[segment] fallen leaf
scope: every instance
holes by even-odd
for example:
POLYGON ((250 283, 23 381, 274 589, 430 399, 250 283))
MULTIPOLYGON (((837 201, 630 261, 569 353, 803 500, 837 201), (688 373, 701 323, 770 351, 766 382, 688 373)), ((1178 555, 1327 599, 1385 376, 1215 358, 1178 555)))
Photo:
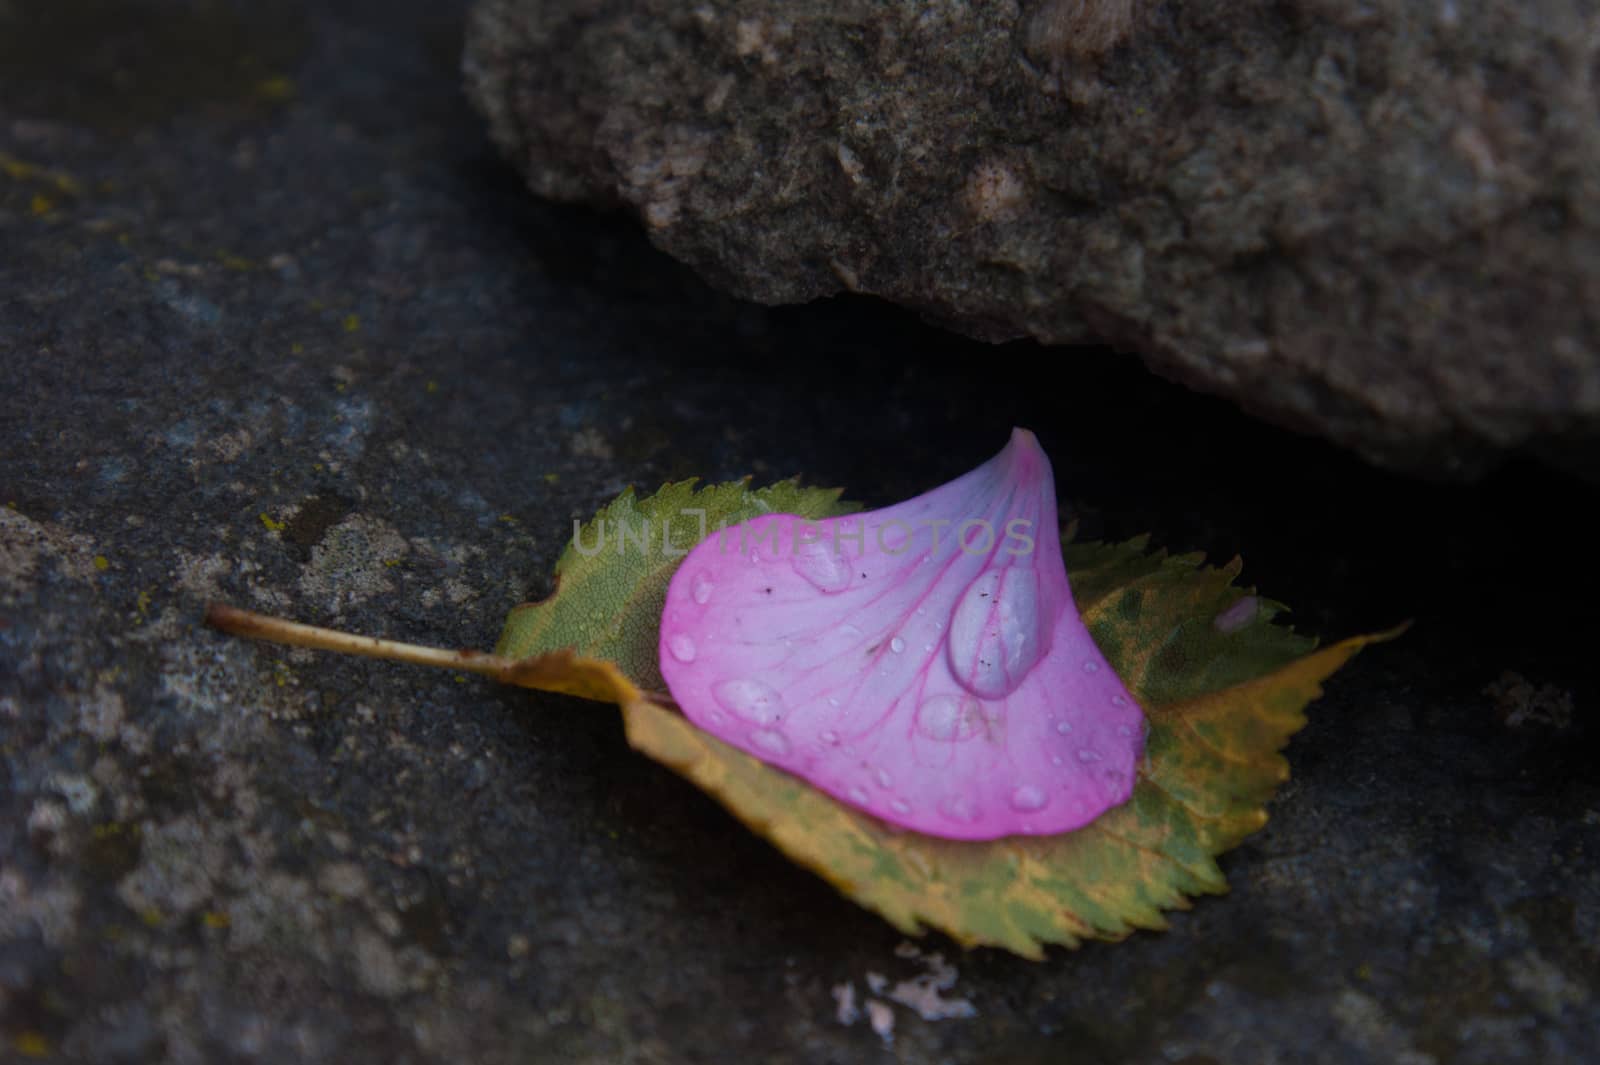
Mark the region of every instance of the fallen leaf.
MULTIPOLYGON (((662 596, 678 559, 611 550, 589 556, 571 546, 558 567, 560 584, 549 600, 514 611, 495 655, 436 650, 318 629, 214 605, 207 622, 239 635, 484 674, 509 683, 620 704, 630 745, 690 779, 793 859, 908 934, 937 927, 965 946, 999 946, 1029 958, 1041 958, 1045 945, 1121 939, 1137 928, 1165 929, 1165 912, 1227 888, 1215 858, 1267 823, 1265 805, 1290 772, 1280 750, 1305 722, 1304 706, 1321 692, 1321 683, 1364 646, 1398 633, 1351 638, 1325 649, 1274 621, 1282 606, 1234 586, 1241 563, 1207 568, 1199 557, 1151 552, 1143 538, 1121 545, 1065 544, 1064 555, 1077 605, 1094 641, 1145 710, 1149 734, 1131 799, 1085 827, 1065 834, 972 841, 940 839, 894 828, 697 729, 662 694, 656 654, 662 596)), ((701 489, 682 483, 640 502, 627 493, 598 516, 620 522, 705 507, 710 528, 781 508, 816 518, 839 512, 838 493, 786 485, 753 491, 741 484, 701 489)))

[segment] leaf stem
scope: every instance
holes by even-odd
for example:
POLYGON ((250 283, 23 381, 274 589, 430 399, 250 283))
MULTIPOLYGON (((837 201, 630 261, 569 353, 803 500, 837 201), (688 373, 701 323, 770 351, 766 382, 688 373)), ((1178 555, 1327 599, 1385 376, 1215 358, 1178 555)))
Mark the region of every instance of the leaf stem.
POLYGON ((229 634, 290 646, 302 647, 480 674, 501 680, 514 663, 510 658, 471 650, 449 650, 399 642, 298 623, 218 603, 207 605, 205 624, 229 634))

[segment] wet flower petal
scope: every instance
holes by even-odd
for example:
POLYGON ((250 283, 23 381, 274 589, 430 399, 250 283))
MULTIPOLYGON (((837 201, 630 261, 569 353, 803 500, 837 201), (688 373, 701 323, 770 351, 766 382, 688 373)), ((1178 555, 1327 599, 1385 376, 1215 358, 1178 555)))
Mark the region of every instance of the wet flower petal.
POLYGON ((1007 447, 991 461, 942 487, 886 509, 814 522, 790 515, 767 515, 711 536, 688 555, 670 583, 661 629, 660 665, 673 697, 696 726, 884 820, 929 835, 966 839, 1063 832, 1082 826, 1130 796, 1143 740, 1143 714, 1087 633, 1071 597, 1060 548, 1051 466, 1032 433, 1016 429, 1007 447))

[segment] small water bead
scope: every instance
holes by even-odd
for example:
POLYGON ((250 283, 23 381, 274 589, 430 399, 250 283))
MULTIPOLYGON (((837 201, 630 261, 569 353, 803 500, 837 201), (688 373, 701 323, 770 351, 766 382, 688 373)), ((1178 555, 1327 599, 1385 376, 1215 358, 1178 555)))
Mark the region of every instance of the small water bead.
POLYGON ((836 545, 823 540, 814 540, 796 544, 791 564, 795 572, 820 591, 826 594, 841 592, 849 586, 853 572, 851 562, 836 545))
POLYGON ((1100 664, 1092 660, 1087 660, 1082 665, 1083 672, 1087 674, 1092 674, 1098 672, 1100 668, 1100 664))
POLYGON ((830 706, 836 708, 841 705, 840 700, 836 697, 830 696, 827 701, 830 706))
POLYGON ((890 649, 895 653, 900 653, 904 651, 906 645, 902 638, 895 636, 890 643, 890 649))
POLYGON ((819 739, 825 744, 829 746, 836 746, 840 743, 840 738, 836 732, 829 730, 820 734, 819 739))
POLYGON ((893 785, 893 777, 886 769, 879 767, 875 772, 874 777, 879 786, 885 789, 890 789, 893 785))
POLYGON ((891 810, 899 814, 908 814, 910 811, 910 807, 904 800, 896 799, 890 803, 891 810))
POLYGON ((679 661, 687 663, 693 661, 696 656, 696 647, 692 638, 688 634, 680 633, 669 637, 668 644, 670 653, 679 661))
POLYGON ((1053 766, 1059 767, 1063 765, 1063 759, 1058 755, 1051 756, 1051 762, 1053 766))
POLYGON ((765 727, 773 724, 782 718, 784 709, 781 697, 774 689, 758 680, 748 679, 738 679, 719 682, 711 691, 716 701, 733 714, 756 725, 765 727))
POLYGON ((1086 748, 1077 751, 1077 757, 1080 762, 1087 764, 1099 761, 1101 757, 1099 753, 1091 749, 1086 748))
POLYGON ((1021 812, 1032 812, 1042 809, 1046 804, 1048 800, 1047 794, 1041 789, 1033 785, 1021 785, 1014 790, 1010 799, 1010 804, 1014 810, 1021 812))
POLYGON ((1124 707, 1128 705, 1128 700, 1123 694, 1117 694, 1112 697, 1111 702, 1113 706, 1124 707))
POLYGON ((703 571, 698 573, 692 578, 690 588, 691 597, 696 604, 704 605, 709 601, 715 586, 708 573, 703 571))
POLYGON ((791 749, 789 740, 782 732, 775 729, 759 729, 751 733, 750 739, 753 746, 770 755, 781 756, 788 754, 791 749))
POLYGON ((1126 738, 1131 738, 1134 734, 1134 730, 1131 726, 1123 725, 1118 727, 1117 731, 1119 736, 1126 738))
POLYGON ((1072 731, 1072 725, 1068 722, 1063 720, 1056 723, 1055 730, 1059 735, 1069 735, 1072 731))
POLYGON ((869 798, 865 790, 859 787, 852 787, 847 794, 850 801, 859 805, 867 805, 869 798))

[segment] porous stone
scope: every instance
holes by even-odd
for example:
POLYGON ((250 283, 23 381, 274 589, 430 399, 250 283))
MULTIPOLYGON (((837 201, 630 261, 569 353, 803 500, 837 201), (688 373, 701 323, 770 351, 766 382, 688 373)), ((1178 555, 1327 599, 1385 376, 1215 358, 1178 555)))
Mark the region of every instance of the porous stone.
MULTIPOLYGON (((1469 476, 1506 452, 1527 448, 1570 466, 1600 472, 1600 121, 1595 70, 1600 13, 1572 0, 1459 4, 1449 0, 1303 0, 1206 4, 1126 0, 1031 0, 1002 3, 668 0, 481 0, 472 22, 466 61, 468 90, 500 145, 540 196, 625 206, 641 219, 654 242, 738 296, 778 304, 849 291, 878 294, 978 337, 1070 344, 1096 340, 1137 352, 1152 369, 1280 423, 1323 435, 1378 461, 1438 475, 1469 476)), ((1036 371, 1072 353, 1044 350, 1031 359, 1036 371)))

